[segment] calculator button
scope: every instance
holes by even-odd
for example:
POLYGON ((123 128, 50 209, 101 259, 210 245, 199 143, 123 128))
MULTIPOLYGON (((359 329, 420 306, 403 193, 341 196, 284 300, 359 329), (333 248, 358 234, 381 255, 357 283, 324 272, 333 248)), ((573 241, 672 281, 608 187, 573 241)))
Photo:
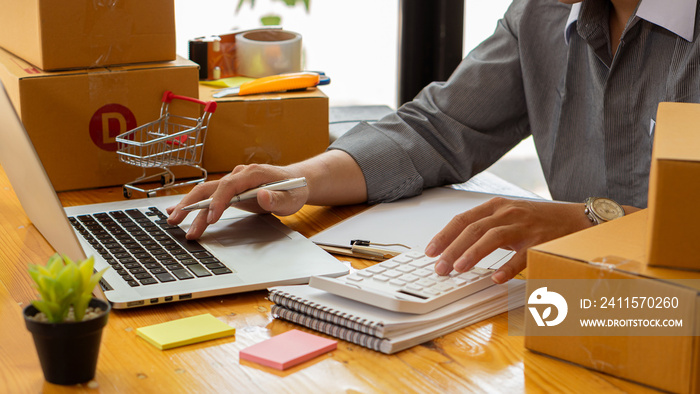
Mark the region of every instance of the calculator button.
POLYGON ((420 279, 419 277, 411 274, 405 274, 398 278, 406 282, 410 282, 408 283, 414 282, 420 279))
POLYGON ((417 268, 423 268, 432 265, 436 262, 436 259, 430 258, 423 258, 414 261, 408 264, 417 268))
POLYGON ((380 274, 387 270, 385 268, 378 265, 377 265, 370 267, 365 269, 365 270, 374 274, 380 274))
POLYGON ((396 269, 396 270, 404 273, 408 273, 412 272, 416 270, 414 267, 408 266, 401 266, 397 268, 396 269))
POLYGON ((402 255, 392 258, 392 262, 393 261, 400 264, 406 264, 412 261, 414 259, 405 255, 402 255))
POLYGON ((478 276, 483 277, 489 275, 490 275, 494 272, 492 270, 481 268, 476 267, 469 271, 470 272, 471 272, 478 276))
POLYGON ((400 264, 397 262, 389 260, 390 261, 386 261, 379 264, 382 267, 388 269, 393 269, 399 266, 400 264))
POLYGON ((461 274, 455 277, 455 278, 459 278, 466 281, 471 281, 476 279, 480 276, 470 271, 461 274))
POLYGON ((425 278, 426 277, 427 277, 434 273, 434 271, 427 269, 423 268, 413 272, 414 275, 425 278))

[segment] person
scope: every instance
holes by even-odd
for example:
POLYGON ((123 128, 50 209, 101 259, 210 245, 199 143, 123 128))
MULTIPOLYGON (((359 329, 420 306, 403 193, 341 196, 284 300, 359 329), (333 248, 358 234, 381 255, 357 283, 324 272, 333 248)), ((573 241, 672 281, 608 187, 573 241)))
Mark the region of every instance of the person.
POLYGON ((655 114, 659 101, 699 102, 700 96, 700 48, 696 43, 696 0, 677 0, 669 7, 664 0, 514 0, 492 35, 467 55, 447 81, 430 83, 415 99, 375 124, 360 124, 333 143, 324 154, 289 166, 240 165, 220 180, 197 185, 178 205, 169 208, 169 223, 180 223, 187 214, 180 208, 208 197, 215 199, 208 210, 199 211, 186 236, 197 239, 208 225, 217 221, 233 195, 270 181, 305 176, 309 187, 283 192, 260 191, 255 200, 237 204, 239 208, 282 215, 293 214, 305 204, 330 205, 383 202, 419 195, 423 189, 463 181, 485 169, 523 139, 532 135, 553 201, 529 201, 497 198, 455 217, 430 241, 425 254, 440 257, 434 268, 439 275, 465 271, 498 247, 515 250, 514 257, 491 276, 494 282, 503 283, 526 267, 526 248, 592 226, 583 202, 589 197, 606 197, 623 205, 627 213, 646 206, 655 114))

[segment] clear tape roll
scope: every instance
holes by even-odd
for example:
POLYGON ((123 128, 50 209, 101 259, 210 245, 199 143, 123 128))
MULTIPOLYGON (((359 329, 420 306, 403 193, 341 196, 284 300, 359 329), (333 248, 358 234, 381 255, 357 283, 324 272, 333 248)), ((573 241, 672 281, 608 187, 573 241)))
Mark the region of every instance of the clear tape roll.
POLYGON ((293 32, 281 30, 260 30, 246 32, 236 35, 236 50, 237 74, 248 77, 257 78, 284 73, 301 71, 301 63, 302 41, 300 34, 293 32))

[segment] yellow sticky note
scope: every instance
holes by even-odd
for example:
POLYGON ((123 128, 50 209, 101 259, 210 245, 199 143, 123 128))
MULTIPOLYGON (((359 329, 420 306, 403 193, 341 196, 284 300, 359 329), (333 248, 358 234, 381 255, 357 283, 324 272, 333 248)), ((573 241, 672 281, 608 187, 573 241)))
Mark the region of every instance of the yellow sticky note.
POLYGON ((136 331, 138 335, 153 345, 162 350, 228 336, 235 334, 235 328, 228 325, 217 319, 212 314, 204 314, 139 328, 136 331))

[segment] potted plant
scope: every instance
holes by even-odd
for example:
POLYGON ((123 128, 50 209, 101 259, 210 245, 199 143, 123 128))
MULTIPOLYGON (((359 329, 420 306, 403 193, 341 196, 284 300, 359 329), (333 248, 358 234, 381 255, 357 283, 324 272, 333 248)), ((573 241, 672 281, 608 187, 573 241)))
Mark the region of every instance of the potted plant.
POLYGON ((40 295, 40 299, 32 301, 31 305, 24 308, 23 313, 27 328, 32 334, 45 379, 51 383, 69 385, 86 382, 94 378, 103 327, 106 325, 111 307, 109 303, 92 297, 92 292, 107 268, 99 272, 93 273, 94 260, 92 257, 76 263, 66 257, 56 254, 51 256, 45 266, 30 264, 28 270, 40 295))

